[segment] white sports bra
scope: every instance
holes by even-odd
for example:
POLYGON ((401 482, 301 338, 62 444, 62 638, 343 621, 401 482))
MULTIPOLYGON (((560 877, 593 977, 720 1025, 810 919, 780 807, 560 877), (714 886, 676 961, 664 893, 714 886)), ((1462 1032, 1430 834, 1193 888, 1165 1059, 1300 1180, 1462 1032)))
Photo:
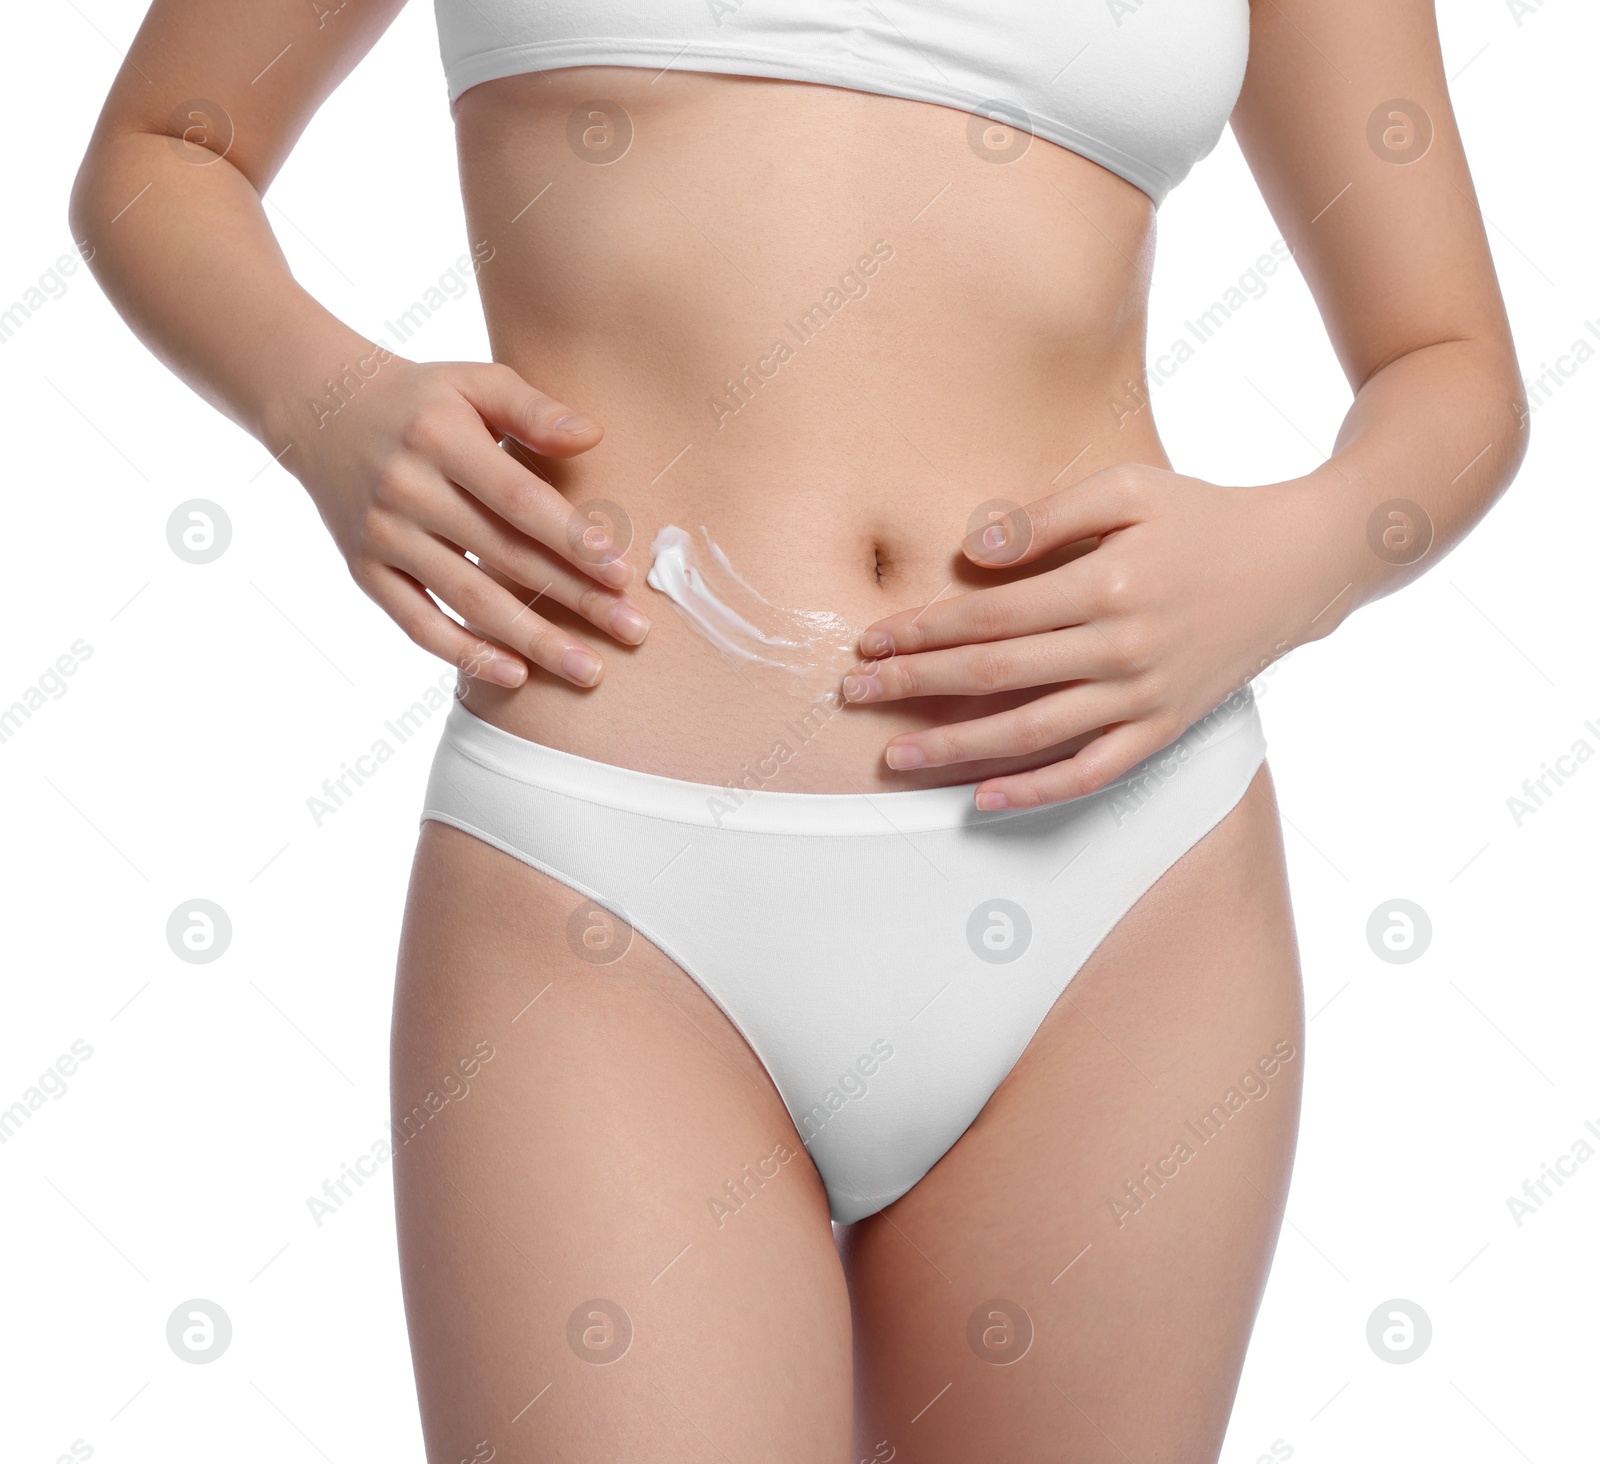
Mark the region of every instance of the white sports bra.
POLYGON ((938 103, 1005 123, 1089 158, 1141 188, 1157 204, 1218 141, 1240 91, 1249 53, 1249 0, 735 0, 434 0, 450 102, 475 84, 519 73, 589 65, 631 66, 789 79, 938 103))

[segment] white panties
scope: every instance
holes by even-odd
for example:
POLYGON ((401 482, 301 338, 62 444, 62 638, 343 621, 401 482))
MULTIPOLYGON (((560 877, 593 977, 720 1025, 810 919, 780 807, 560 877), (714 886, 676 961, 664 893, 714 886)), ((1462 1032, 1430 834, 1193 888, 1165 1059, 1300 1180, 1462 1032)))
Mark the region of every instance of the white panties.
POLYGON ((1052 1006, 1101 940, 1156 880, 1236 805, 1264 757, 1266 741, 1247 686, 1126 777, 1086 798, 1036 809, 977 812, 971 784, 875 794, 814 794, 728 788, 673 779, 587 759, 520 738, 453 704, 434 760, 422 816, 459 828, 554 878, 617 917, 675 961, 717 1003, 765 1066, 826 1186, 835 1222, 849 1224, 909 1192, 962 1135, 1012 1068, 1052 1006))

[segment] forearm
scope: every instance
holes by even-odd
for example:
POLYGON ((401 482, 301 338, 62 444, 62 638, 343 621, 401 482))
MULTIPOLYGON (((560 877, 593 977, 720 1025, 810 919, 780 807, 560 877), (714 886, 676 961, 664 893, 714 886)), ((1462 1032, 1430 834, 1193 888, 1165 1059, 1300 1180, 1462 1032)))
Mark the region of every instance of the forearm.
POLYGON ((179 155, 208 156, 167 136, 123 131, 98 140, 90 148, 74 186, 70 212, 73 231, 107 297, 148 348, 192 388, 277 454, 286 445, 292 411, 325 394, 325 383, 374 351, 370 342, 332 315, 294 280, 252 183, 225 158, 198 164, 179 155))
POLYGON ((1476 524, 1516 474, 1528 446, 1526 398, 1511 349, 1482 342, 1452 340, 1407 353, 1372 375, 1359 391, 1340 429, 1331 458, 1314 472, 1283 486, 1293 496, 1295 528, 1310 556, 1302 562, 1306 583, 1305 616, 1292 635, 1292 645, 1323 637, 1358 606, 1388 593, 1427 571, 1476 524))

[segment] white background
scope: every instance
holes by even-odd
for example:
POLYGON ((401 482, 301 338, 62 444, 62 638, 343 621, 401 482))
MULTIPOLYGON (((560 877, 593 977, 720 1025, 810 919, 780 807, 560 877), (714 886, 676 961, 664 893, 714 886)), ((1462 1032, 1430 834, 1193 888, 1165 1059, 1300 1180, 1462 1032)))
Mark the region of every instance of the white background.
MULTIPOLYGON (((0 1108, 81 1039, 94 1056, 0 1147, 5 1292, 0 1337, 0 1454, 18 1464, 49 1464, 81 1440, 104 1460, 421 1460, 385 1172, 317 1228, 306 1199, 385 1132, 389 1000, 398 924, 434 731, 418 737, 319 829, 305 801, 440 675, 356 589, 299 485, 150 358, 81 269, 0 348, 6 493, 0 705, 9 705, 81 637, 93 655, 0 750, 6 1019, 0 1025, 0 1108), (209 1367, 180 1362, 164 1341, 168 1314, 192 1296, 216 1300, 233 1320, 230 1351, 209 1367), (232 947, 212 966, 180 963, 164 939, 168 913, 197 896, 219 902, 233 921, 232 947), (191 497, 223 505, 235 537, 220 561, 194 567, 167 548, 167 516, 191 497)), ((1600 758, 1517 827, 1506 800, 1579 738, 1600 750, 1600 684, 1593 651, 1595 496, 1588 437, 1600 382, 1599 360, 1582 367, 1535 415, 1533 449, 1518 482, 1470 539, 1423 580, 1279 665, 1259 686, 1284 816, 1311 1018, 1303 1133, 1286 1223, 1223 1458, 1249 1464, 1281 1440, 1297 1460, 1552 1460, 1592 1456, 1600 1162, 1587 1162, 1519 1227, 1506 1200, 1597 1125, 1594 858, 1600 758), (1364 935, 1373 908, 1395 897, 1417 901, 1433 920, 1432 947, 1409 966, 1377 960, 1364 935), (1381 1361, 1365 1340, 1368 1315, 1390 1297, 1415 1302, 1432 1318, 1432 1345, 1408 1366, 1381 1361)), ((1600 23, 1582 0, 1549 0, 1519 22, 1504 0, 1445 0, 1440 17, 1454 95, 1527 376, 1556 361, 1600 314, 1594 276, 1593 73, 1600 23)), ((357 328, 372 335, 453 265, 466 243, 431 10, 414 4, 318 117, 269 195, 269 213, 301 280, 357 328)), ((1288 268, 1156 392, 1158 420, 1178 469, 1229 484, 1273 481, 1309 470, 1329 447, 1350 396, 1303 284, 1288 268)), ((90 126, 142 9, 122 0, 65 0, 8 11, 2 311, 68 250, 66 195, 90 126)), ((1241 277, 1277 233, 1228 134, 1163 208, 1151 332, 1152 355, 1241 277)), ((413 356, 487 358, 475 296, 438 313, 405 348, 413 356)))

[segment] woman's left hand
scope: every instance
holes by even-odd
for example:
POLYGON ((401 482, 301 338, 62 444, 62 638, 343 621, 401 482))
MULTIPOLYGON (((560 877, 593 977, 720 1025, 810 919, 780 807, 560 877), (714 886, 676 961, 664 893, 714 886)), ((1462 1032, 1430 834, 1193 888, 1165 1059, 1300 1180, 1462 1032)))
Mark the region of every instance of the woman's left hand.
POLYGON ((1096 548, 1055 568, 883 618, 862 632, 861 651, 873 660, 843 679, 846 702, 869 703, 934 695, 979 695, 1037 687, 1050 689, 1009 711, 894 737, 885 750, 890 768, 913 769, 1037 754, 1105 728, 1070 757, 1030 770, 986 779, 975 792, 978 808, 1027 808, 1075 798, 1105 787, 1159 750, 1291 647, 1324 635, 1342 619, 1343 601, 1316 558, 1322 526, 1313 495, 1296 490, 1307 481, 1248 488, 1224 487, 1143 464, 1119 464, 978 527, 961 546, 974 565, 995 568, 1025 564, 1071 544, 1098 537, 1096 548))

